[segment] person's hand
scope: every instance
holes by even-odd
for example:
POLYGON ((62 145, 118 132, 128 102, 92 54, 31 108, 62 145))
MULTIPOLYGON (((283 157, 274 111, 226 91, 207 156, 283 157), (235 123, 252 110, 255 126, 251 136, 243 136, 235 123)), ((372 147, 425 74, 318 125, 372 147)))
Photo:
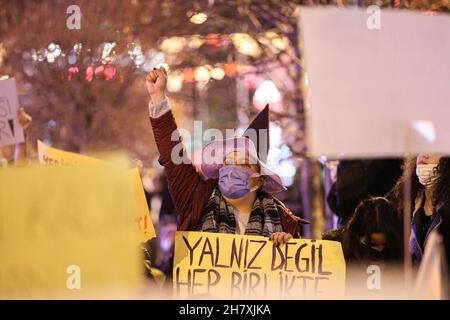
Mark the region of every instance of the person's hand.
POLYGON ((18 120, 20 124, 24 131, 25 132, 29 127, 32 121, 32 117, 28 114, 25 111, 23 107, 20 107, 18 111, 18 120))
POLYGON ((293 237, 290 233, 280 232, 274 232, 276 233, 272 233, 272 235, 268 238, 273 242, 275 246, 279 246, 284 244, 288 242, 289 240, 293 238, 293 237))
POLYGON ((146 80, 146 86, 149 94, 154 104, 157 105, 164 99, 165 95, 165 91, 167 83, 167 74, 166 70, 162 67, 158 69, 154 69, 147 75, 146 80))

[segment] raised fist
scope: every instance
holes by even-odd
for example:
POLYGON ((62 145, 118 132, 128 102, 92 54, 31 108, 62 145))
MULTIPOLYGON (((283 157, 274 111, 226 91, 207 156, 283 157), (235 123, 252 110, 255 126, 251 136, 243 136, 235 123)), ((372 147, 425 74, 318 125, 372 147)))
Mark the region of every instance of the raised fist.
POLYGON ((158 104, 164 99, 165 95, 165 91, 167 83, 167 74, 166 70, 162 67, 158 69, 154 69, 147 75, 146 80, 146 86, 149 94, 154 104, 158 104))

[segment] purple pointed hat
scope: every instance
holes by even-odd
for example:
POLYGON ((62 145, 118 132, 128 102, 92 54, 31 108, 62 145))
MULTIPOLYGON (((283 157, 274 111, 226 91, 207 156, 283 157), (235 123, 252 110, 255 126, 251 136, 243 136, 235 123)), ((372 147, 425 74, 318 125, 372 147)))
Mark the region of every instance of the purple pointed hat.
POLYGON ((239 154, 237 161, 242 161, 242 163, 247 163, 259 165, 261 175, 265 177, 262 189, 269 193, 276 193, 285 190, 280 177, 264 163, 267 158, 269 147, 269 106, 267 105, 255 118, 241 137, 237 137, 228 139, 221 139, 215 140, 205 145, 202 150, 201 161, 201 170, 205 177, 209 179, 219 179, 219 171, 226 163, 228 155, 235 152, 239 154))
POLYGON ((269 138, 269 130, 270 126, 269 119, 269 105, 267 104, 263 110, 257 115, 248 127, 243 134, 243 137, 247 137, 253 142, 256 147, 259 159, 263 162, 266 162, 267 160, 270 139, 269 138))

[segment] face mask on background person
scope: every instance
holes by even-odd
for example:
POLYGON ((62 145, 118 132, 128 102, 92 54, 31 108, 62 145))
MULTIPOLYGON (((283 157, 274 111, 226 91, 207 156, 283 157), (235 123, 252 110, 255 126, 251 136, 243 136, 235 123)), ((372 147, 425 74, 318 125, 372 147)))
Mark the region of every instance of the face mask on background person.
POLYGON ((368 259, 375 262, 378 261, 384 261, 389 259, 390 257, 390 255, 387 249, 385 247, 382 251, 378 250, 371 248, 370 247, 368 254, 368 259))
POLYGON ((436 181, 438 177, 436 167, 437 169, 437 164, 419 164, 416 169, 416 173, 420 183, 425 186, 429 186, 436 182, 436 181))
POLYGON ((235 199, 243 197, 249 193, 255 191, 260 186, 256 186, 250 189, 249 185, 250 179, 253 176, 251 172, 242 167, 233 165, 229 165, 222 167, 219 171, 219 181, 218 183, 219 189, 224 196, 231 199, 235 199))

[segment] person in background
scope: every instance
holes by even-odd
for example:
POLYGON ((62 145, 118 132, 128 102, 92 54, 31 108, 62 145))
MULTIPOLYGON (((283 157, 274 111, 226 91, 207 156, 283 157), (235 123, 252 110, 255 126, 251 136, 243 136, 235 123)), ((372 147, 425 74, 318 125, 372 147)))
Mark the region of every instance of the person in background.
POLYGON ((173 259, 175 232, 177 228, 177 223, 176 211, 168 189, 167 182, 164 176, 164 170, 159 170, 159 164, 152 164, 153 169, 148 169, 143 172, 142 182, 143 182, 145 193, 151 216, 154 225, 158 236, 147 243, 147 250, 153 264, 153 273, 156 267, 166 278, 166 282, 170 282, 173 266, 173 259))
POLYGON ((360 264, 400 262, 402 258, 402 222, 393 203, 386 198, 382 197, 369 197, 358 205, 354 213, 347 222, 347 224, 336 230, 332 230, 324 233, 322 239, 341 242, 347 263, 355 265, 360 264))
POLYGON ((383 291, 378 290, 378 294, 388 293, 398 285, 403 286, 402 277, 398 277, 399 267, 402 261, 403 256, 402 251, 403 246, 402 227, 401 220, 398 215, 394 204, 384 197, 369 197, 358 205, 354 213, 345 225, 338 229, 328 232, 323 235, 323 240, 332 240, 341 242, 346 263, 347 283, 347 292, 355 294, 361 293, 372 294, 369 289, 367 284, 368 278, 374 268, 380 271, 384 275, 380 278, 380 287, 383 291))
MULTIPOLYGON (((13 160, 15 165, 19 165, 25 163, 26 159, 26 141, 28 128, 30 127, 32 120, 31 116, 25 112, 24 108, 20 107, 18 111, 18 119, 21 126, 24 132, 25 140, 23 143, 19 143, 15 145, 13 156, 13 160)), ((6 167, 8 164, 8 160, 4 158, 4 154, 0 147, 0 167, 6 167)))
POLYGON ((347 262, 353 263, 357 263, 365 262, 370 263, 397 263, 402 261, 402 224, 395 207, 389 200, 383 197, 370 197, 359 204, 354 214, 350 219, 344 229, 343 244, 344 252, 347 262))
POLYGON ((419 264, 422 259, 428 238, 432 231, 438 231, 443 240, 447 262, 447 266, 450 266, 448 262, 450 255, 450 158, 436 155, 421 154, 416 158, 410 160, 404 168, 402 176, 388 196, 393 201, 396 203, 396 208, 399 216, 403 217, 404 187, 405 181, 409 178, 411 182, 411 202, 408 208, 412 214, 411 233, 410 241, 409 245, 413 260, 415 264, 419 264))
POLYGON ((162 219, 168 218, 170 220, 176 221, 176 210, 169 192, 168 188, 167 179, 166 181, 164 170, 159 170, 153 169, 151 170, 147 170, 145 174, 142 179, 144 186, 145 195, 147 200, 152 217, 152 221, 156 224, 162 219))
POLYGON ((384 196, 392 189, 402 173, 401 169, 402 163, 402 159, 381 159, 377 160, 340 160, 337 169, 336 182, 332 185, 327 197, 327 201, 330 208, 339 218, 339 225, 342 226, 346 224, 360 202, 370 196, 384 196))
POLYGON ((153 259, 155 267, 159 268, 166 276, 168 280, 172 279, 174 253, 175 237, 177 229, 177 224, 172 222, 168 222, 165 218, 160 221, 158 228, 158 239, 157 250, 155 255, 153 259))
MULTIPOLYGON (((283 244, 293 237, 300 237, 299 231, 301 224, 306 222, 292 213, 282 202, 272 195, 284 189, 280 178, 260 160, 261 150, 258 149, 261 141, 254 142, 246 137, 233 138, 230 144, 225 140, 216 140, 205 146, 224 156, 219 163, 208 164, 202 162, 202 174, 209 179, 204 180, 185 156, 185 151, 177 149, 181 143, 181 138, 172 140, 171 136, 177 132, 177 126, 165 94, 167 75, 163 67, 150 72, 146 79, 146 86, 151 98, 149 108, 151 123, 155 139, 160 155, 160 163, 165 167, 170 191, 178 212, 178 229, 184 231, 199 231, 266 236, 273 240, 275 245, 283 244), (184 157, 182 163, 175 163, 172 157, 174 153, 184 157)), ((252 124, 258 129, 268 129, 268 106, 264 111, 258 115, 252 124)))

